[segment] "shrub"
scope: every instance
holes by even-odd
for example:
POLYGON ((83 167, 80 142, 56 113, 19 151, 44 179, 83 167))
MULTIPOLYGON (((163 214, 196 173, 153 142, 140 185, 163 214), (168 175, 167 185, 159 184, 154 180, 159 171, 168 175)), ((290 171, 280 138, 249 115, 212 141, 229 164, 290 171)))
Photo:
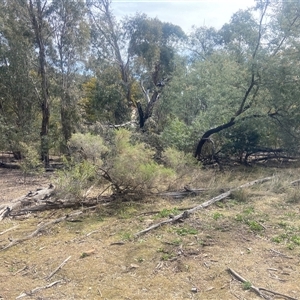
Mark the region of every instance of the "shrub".
POLYGON ((22 142, 19 143, 21 144, 19 144, 23 158, 21 162, 20 161, 20 165, 24 178, 24 182, 25 182, 28 175, 38 174, 42 172, 43 170, 43 166, 41 162, 39 154, 36 148, 31 145, 28 145, 22 142))
POLYGON ((183 122, 176 118, 175 118, 167 124, 167 125, 162 133, 162 140, 165 144, 168 147, 172 146, 173 147, 180 151, 183 151, 188 153, 194 151, 194 141, 191 137, 191 128, 190 128, 183 122))
POLYGON ((78 162, 73 159, 67 161, 66 158, 64 161, 65 165, 65 169, 57 171, 56 188, 57 192, 59 196, 63 198, 67 198, 74 197, 74 200, 84 198, 84 192, 88 189, 95 183, 96 179, 96 165, 89 161, 85 160, 78 162))
POLYGON ((155 152, 148 146, 144 143, 139 142, 131 143, 131 133, 123 128, 115 132, 113 144, 109 149, 104 144, 103 139, 99 136, 94 136, 90 134, 74 134, 70 141, 71 159, 65 161, 66 168, 59 172, 57 186, 61 195, 68 196, 72 195, 76 198, 83 198, 85 190, 96 184, 103 183, 108 183, 112 185, 113 190, 119 193, 132 193, 145 194, 165 189, 167 185, 175 176, 175 172, 171 169, 155 162, 153 158, 155 152))
POLYGON ((77 133, 73 134, 69 142, 69 148, 72 156, 78 160, 86 159, 91 161, 95 163, 102 164, 102 159, 104 155, 108 153, 108 148, 104 145, 104 140, 99 136, 88 133, 85 134, 77 133))
POLYGON ((175 174, 173 170, 165 167, 155 162, 153 158, 155 152, 143 143, 131 144, 130 139, 131 135, 129 131, 122 129, 116 133, 115 142, 115 148, 110 159, 110 164, 109 173, 113 181, 120 187, 122 191, 133 191, 141 193, 150 192, 154 189, 158 190, 166 185, 169 180, 173 178, 175 174))

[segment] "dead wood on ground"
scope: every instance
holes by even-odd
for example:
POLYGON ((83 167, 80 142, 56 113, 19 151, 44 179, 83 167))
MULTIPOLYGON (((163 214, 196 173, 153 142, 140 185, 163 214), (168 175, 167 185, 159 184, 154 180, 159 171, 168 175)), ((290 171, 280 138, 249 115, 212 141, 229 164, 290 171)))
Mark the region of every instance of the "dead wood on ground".
POLYGON ((233 192, 237 190, 251 186, 256 184, 265 182, 270 180, 274 178, 275 177, 267 177, 260 179, 249 182, 240 186, 236 188, 230 189, 230 190, 215 197, 195 207, 188 210, 185 210, 184 212, 177 215, 172 218, 163 221, 159 223, 153 225, 135 234, 135 237, 138 237, 143 234, 148 232, 153 229, 157 228, 163 225, 188 218, 191 214, 199 210, 207 207, 214 203, 219 201, 227 197, 233 192))
MULTIPOLYGON (((64 199, 59 198, 55 193, 55 186, 51 184, 47 187, 38 189, 34 192, 31 191, 27 194, 23 196, 2 204, 0 206, 0 221, 7 217, 12 217, 12 218, 26 215, 30 213, 54 209, 74 208, 85 207, 93 207, 97 204, 111 202, 116 199, 114 195, 103 196, 99 196, 96 198, 89 198, 87 197, 93 186, 86 192, 83 199, 72 199, 68 198, 64 199)), ((175 199, 179 199, 190 196, 195 196, 202 192, 208 190, 203 188, 199 189, 190 188, 184 187, 184 189, 179 191, 168 192, 155 194, 150 196, 168 197, 175 199)))
POLYGON ((28 296, 32 296, 35 293, 43 289, 47 289, 53 287, 55 285, 63 282, 63 280, 58 280, 56 281, 55 281, 45 286, 39 287, 36 288, 28 292, 25 292, 21 294, 17 297, 15 298, 18 299, 28 296))
POLYGON ((5 250, 23 242, 32 238, 36 236, 44 230, 49 226, 55 224, 56 224, 65 220, 72 217, 77 216, 83 212, 81 211, 79 211, 72 214, 63 216, 63 217, 50 221, 40 226, 34 231, 30 234, 22 238, 13 240, 6 246, 1 249, 0 250, 1 251, 5 250))
POLYGON ((67 262, 71 257, 70 255, 69 257, 62 262, 49 276, 48 275, 46 279, 47 281, 55 275, 67 262))
POLYGON ((267 299, 273 299, 274 296, 279 296, 289 300, 296 300, 298 299, 276 292, 275 292, 271 290, 259 287, 257 287, 250 283, 249 280, 244 279, 242 276, 232 269, 230 268, 228 268, 228 272, 230 273, 236 278, 240 281, 244 283, 249 283, 249 289, 253 290, 254 292, 262 298, 267 299), (272 294, 272 296, 270 296, 264 293, 265 292, 272 294))

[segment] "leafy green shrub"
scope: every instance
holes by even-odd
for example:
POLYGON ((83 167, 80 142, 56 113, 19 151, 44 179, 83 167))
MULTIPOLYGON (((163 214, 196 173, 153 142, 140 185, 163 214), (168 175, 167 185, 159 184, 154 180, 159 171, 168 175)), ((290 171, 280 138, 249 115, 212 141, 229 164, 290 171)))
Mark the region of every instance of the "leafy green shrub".
POLYGON ((162 158, 166 166, 173 169, 177 171, 182 171, 187 168, 195 165, 196 161, 195 160, 192 156, 191 154, 187 154, 182 151, 172 148, 168 148, 164 150, 162 158))
POLYGON ((116 133, 115 142, 115 148, 109 160, 109 165, 108 170, 110 176, 116 185, 119 186, 122 191, 133 191, 143 193, 152 191, 154 188, 158 190, 166 185, 170 179, 171 179, 175 176, 175 172, 171 168, 167 168, 157 163, 153 160, 154 152, 153 150, 148 148, 146 144, 142 143, 131 144, 130 139, 131 135, 129 131, 122 129, 116 133))
POLYGON ((194 151, 194 141, 191 137, 191 129, 185 123, 181 121, 177 118, 174 119, 168 123, 161 135, 163 141, 167 147, 173 147, 180 151, 183 151, 189 153, 194 151))
POLYGON ((171 215, 175 215, 179 214, 179 211, 176 207, 172 209, 165 209, 165 208, 159 212, 157 216, 161 218, 169 217, 171 215))
POLYGON ((80 199, 84 197, 85 191, 91 187, 95 183, 96 177, 96 166, 91 162, 87 160, 84 160, 80 162, 76 162, 74 159, 67 161, 66 158, 64 162, 65 164, 65 169, 57 171, 56 188, 57 192, 59 196, 63 198, 67 198, 74 197, 74 200, 80 199))
POLYGON ((176 230, 175 230, 177 234, 181 236, 192 235, 196 235, 198 232, 198 230, 193 228, 187 227, 179 227, 181 228, 176 228, 176 230))
POLYGON ((79 160, 86 159, 91 161, 96 162, 101 165, 103 156, 108 153, 108 149, 103 140, 102 137, 88 133, 84 134, 78 133, 74 133, 69 142, 69 148, 71 152, 71 155, 79 160))
POLYGON ((34 174, 38 174, 42 172, 43 172, 43 166, 41 162, 39 154, 36 148, 31 145, 28 145, 22 142, 19 143, 19 144, 23 158, 20 163, 20 165, 24 178, 24 182, 25 182, 28 175, 34 174))
POLYGON ((58 187, 61 193, 65 195, 72 195, 77 198, 83 197, 85 190, 95 184, 103 183, 110 184, 115 192, 124 194, 128 193, 145 194, 161 190, 165 190, 168 185, 176 176, 176 172, 169 167, 166 167, 158 163, 153 159, 155 151, 150 148, 147 144, 140 142, 132 142, 130 131, 123 129, 119 129, 114 135, 109 148, 104 144, 104 140, 99 136, 88 134, 74 134, 69 143, 69 147, 71 151, 71 158, 65 162, 66 168, 62 171, 58 173, 58 187))

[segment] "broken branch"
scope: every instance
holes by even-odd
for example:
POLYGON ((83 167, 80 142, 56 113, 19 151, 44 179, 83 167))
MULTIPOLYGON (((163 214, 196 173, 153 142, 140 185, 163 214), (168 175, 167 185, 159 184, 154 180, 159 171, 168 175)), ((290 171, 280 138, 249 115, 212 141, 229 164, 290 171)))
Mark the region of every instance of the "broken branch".
MULTIPOLYGON (((269 296, 262 294, 261 291, 265 291, 274 295, 280 296, 285 298, 289 300, 297 300, 297 299, 280 293, 274 292, 274 291, 263 288, 257 287, 251 284, 250 289, 257 293, 259 296, 265 299, 270 299, 269 296)), ((240 281, 244 283, 249 282, 249 281, 244 278, 239 274, 237 272, 230 268, 227 268, 228 272, 230 273, 240 281)))
POLYGON ((227 197, 233 192, 242 188, 248 187, 256 184, 265 182, 270 180, 274 178, 272 177, 268 177, 256 180, 255 180, 242 185, 236 188, 234 188, 211 199, 193 208, 186 210, 182 213, 177 215, 172 218, 169 219, 153 225, 135 234, 135 238, 143 234, 148 232, 153 229, 157 228, 163 225, 177 221, 180 219, 184 219, 189 217, 189 215, 199 210, 207 207, 214 203, 219 201, 227 197))
POLYGON ((71 257, 70 255, 69 257, 62 262, 50 275, 45 279, 48 280, 56 274, 67 262, 71 257))
POLYGON ((42 289, 46 289, 51 287, 59 283, 63 282, 63 280, 57 280, 59 281, 55 281, 47 285, 42 287, 38 287, 28 292, 23 293, 17 297, 15 298, 17 299, 24 298, 22 297, 30 296, 36 292, 42 289))
POLYGON ((33 232, 29 235, 25 237, 16 240, 12 240, 8 245, 1 249, 0 250, 1 251, 5 250, 23 242, 30 239, 30 238, 34 237, 48 226, 54 224, 56 224, 68 218, 83 213, 80 211, 69 215, 67 215, 63 217, 53 220, 39 227, 33 232))

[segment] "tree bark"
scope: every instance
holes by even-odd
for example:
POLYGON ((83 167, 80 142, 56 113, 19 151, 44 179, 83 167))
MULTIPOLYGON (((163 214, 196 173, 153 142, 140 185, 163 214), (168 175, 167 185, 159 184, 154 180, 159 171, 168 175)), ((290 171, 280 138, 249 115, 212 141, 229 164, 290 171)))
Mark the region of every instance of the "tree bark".
POLYGON ((45 20, 43 20, 44 14, 45 5, 42 6, 41 0, 36 0, 36 8, 35 8, 32 0, 30 0, 28 10, 29 8, 29 14, 31 18, 31 22, 34 32, 39 51, 39 65, 41 80, 41 101, 42 119, 42 123, 40 135, 41 139, 41 158, 45 165, 45 167, 49 167, 49 150, 48 135, 50 114, 49 103, 49 88, 46 56, 45 41, 44 32, 43 34, 45 20))
POLYGON ((201 159, 201 155, 202 149, 204 145, 212 134, 217 133, 221 131, 234 125, 235 123, 235 118, 231 118, 231 120, 230 121, 226 123, 211 129, 205 132, 201 138, 196 149, 195 155, 194 156, 200 160, 201 159))

